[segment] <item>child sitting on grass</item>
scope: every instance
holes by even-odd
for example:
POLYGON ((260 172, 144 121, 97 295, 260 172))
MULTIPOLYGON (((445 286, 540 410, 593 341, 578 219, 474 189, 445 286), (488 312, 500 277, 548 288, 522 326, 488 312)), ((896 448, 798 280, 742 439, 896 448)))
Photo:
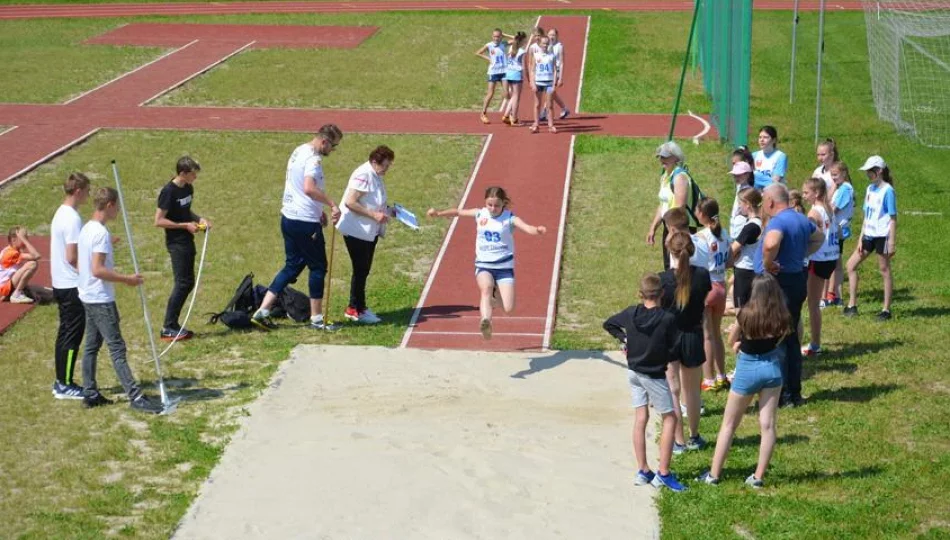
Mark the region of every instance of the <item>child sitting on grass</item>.
POLYGON ((605 321, 603 326, 606 331, 625 344, 628 367, 628 379, 632 395, 632 404, 636 411, 633 439, 634 451, 638 464, 638 472, 634 482, 636 486, 650 484, 658 488, 666 487, 675 492, 685 491, 686 487, 679 483, 669 468, 672 454, 676 421, 672 396, 666 377, 667 366, 672 358, 672 350, 677 346, 678 332, 674 315, 658 305, 663 292, 659 275, 648 273, 641 279, 639 295, 642 303, 628 308, 605 321), (646 460, 646 428, 649 418, 648 405, 652 405, 662 415, 662 425, 658 474, 653 473, 646 460))
POLYGON ((10 302, 16 304, 29 304, 35 301, 26 294, 30 279, 35 275, 41 255, 29 241, 27 229, 19 226, 11 229, 7 235, 8 245, 0 253, 0 301, 8 297, 10 302))

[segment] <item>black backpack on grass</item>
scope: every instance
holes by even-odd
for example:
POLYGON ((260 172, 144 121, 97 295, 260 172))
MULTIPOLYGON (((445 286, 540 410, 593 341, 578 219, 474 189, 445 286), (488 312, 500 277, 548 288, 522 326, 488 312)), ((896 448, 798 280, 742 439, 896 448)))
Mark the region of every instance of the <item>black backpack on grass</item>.
POLYGON ((258 294, 253 283, 253 273, 249 273, 242 280, 236 289, 234 294, 222 312, 211 314, 209 324, 215 324, 219 321, 232 329, 252 329, 251 316, 259 307, 263 299, 263 295, 258 294))

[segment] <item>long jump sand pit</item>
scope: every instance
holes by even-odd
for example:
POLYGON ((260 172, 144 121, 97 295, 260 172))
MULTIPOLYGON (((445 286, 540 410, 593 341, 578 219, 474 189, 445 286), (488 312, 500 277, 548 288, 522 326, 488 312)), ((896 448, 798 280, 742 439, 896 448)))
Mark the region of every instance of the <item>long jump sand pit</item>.
POLYGON ((249 408, 250 412, 175 533, 175 538, 317 538, 428 539, 655 538, 659 530, 651 487, 634 487, 630 436, 632 414, 622 358, 594 353, 487 353, 351 347, 300 346, 282 366, 265 394, 249 408))

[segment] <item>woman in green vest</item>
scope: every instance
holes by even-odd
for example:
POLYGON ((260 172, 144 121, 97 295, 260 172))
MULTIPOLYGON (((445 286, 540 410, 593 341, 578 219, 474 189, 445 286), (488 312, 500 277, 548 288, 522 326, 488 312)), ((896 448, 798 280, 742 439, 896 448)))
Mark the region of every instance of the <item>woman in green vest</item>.
MULTIPOLYGON (((691 233, 695 233, 698 226, 694 211, 697 202, 694 193, 693 181, 685 164, 685 156, 679 145, 672 141, 668 141, 659 146, 655 153, 661 164, 663 169, 660 179, 660 187, 658 196, 660 202, 653 220, 648 231, 646 241, 649 246, 655 245, 655 231, 662 223, 663 216, 668 210, 682 206, 686 208, 689 216, 689 229, 691 233)), ((663 256, 664 268, 668 270, 670 266, 670 258, 665 245, 668 231, 664 224, 662 236, 663 256)))

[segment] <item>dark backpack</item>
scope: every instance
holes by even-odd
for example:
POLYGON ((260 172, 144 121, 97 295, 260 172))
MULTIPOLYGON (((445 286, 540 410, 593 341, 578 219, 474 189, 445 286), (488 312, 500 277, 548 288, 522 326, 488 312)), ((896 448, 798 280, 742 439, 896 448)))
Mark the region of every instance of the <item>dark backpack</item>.
POLYGON ((674 169, 670 175, 669 180, 669 189, 674 192, 674 181, 676 176, 680 173, 685 173, 689 179, 691 192, 687 199, 687 203, 685 208, 690 218, 690 225, 698 225, 699 222, 695 215, 695 210, 698 205, 707 198, 707 197, 699 186, 689 169, 684 164, 674 169))
POLYGON ((286 316, 298 323, 309 322, 311 314, 310 305, 310 300, 308 296, 302 292, 288 286, 284 290, 278 297, 276 304, 279 304, 286 316))
POLYGON ((215 324, 220 321, 230 328, 239 329, 251 327, 250 316, 260 305, 263 299, 262 295, 257 294, 253 282, 253 272, 245 276, 237 287, 232 297, 222 312, 210 314, 209 324, 215 324))

